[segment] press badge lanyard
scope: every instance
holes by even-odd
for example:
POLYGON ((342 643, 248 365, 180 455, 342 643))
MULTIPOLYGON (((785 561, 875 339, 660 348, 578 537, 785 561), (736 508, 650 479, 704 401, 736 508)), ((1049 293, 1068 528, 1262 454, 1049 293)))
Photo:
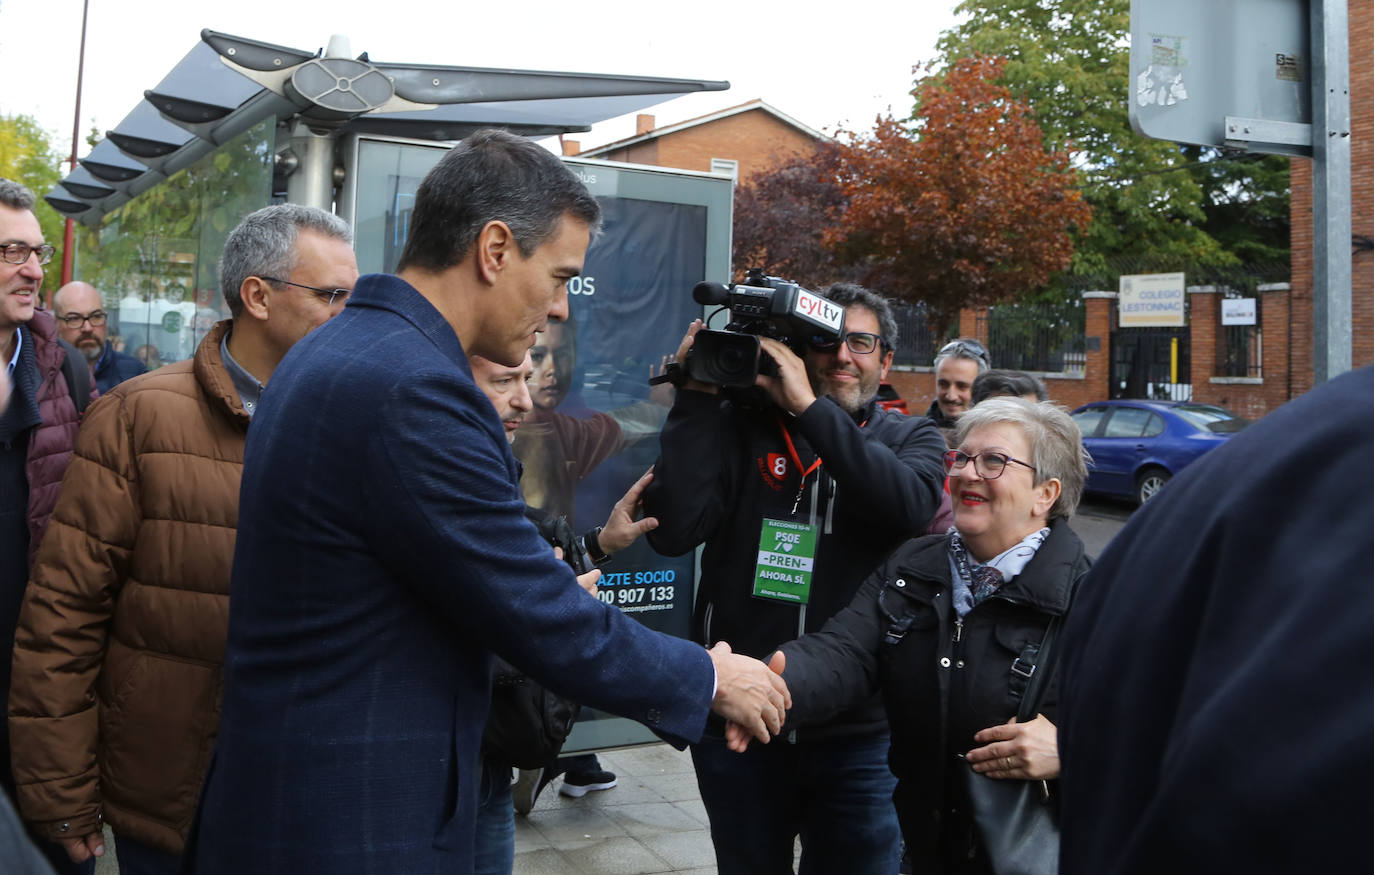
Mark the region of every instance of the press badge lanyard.
MULTIPOLYGON (((817 508, 817 494, 813 492, 810 524, 789 519, 762 518, 760 540, 752 594, 756 597, 799 605, 799 635, 804 632, 806 606, 809 601, 812 574, 818 541, 817 508)), ((803 466, 794 443, 783 422, 779 418, 779 425, 791 460, 799 474, 800 484, 789 517, 795 516, 805 491, 808 478, 821 467, 822 461, 818 456, 808 468, 803 466)))
POLYGON ((799 487, 791 509, 791 515, 795 515, 806 487, 807 478, 822 466, 822 459, 818 456, 809 467, 804 468, 789 432, 779 417, 778 423, 791 459, 800 474, 799 487))

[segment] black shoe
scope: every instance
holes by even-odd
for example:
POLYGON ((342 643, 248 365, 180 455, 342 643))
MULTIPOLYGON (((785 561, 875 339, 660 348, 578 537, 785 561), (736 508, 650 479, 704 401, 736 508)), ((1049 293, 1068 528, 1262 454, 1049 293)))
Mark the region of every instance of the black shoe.
POLYGON ((581 773, 570 772, 565 775, 559 791, 562 795, 574 798, 580 798, 589 792, 613 789, 617 784, 616 775, 608 771, 602 770, 593 772, 581 773))
POLYGON ((532 770, 520 769, 512 790, 513 806, 516 813, 522 815, 526 815, 532 810, 539 794, 548 782, 544 777, 546 770, 542 768, 532 770))

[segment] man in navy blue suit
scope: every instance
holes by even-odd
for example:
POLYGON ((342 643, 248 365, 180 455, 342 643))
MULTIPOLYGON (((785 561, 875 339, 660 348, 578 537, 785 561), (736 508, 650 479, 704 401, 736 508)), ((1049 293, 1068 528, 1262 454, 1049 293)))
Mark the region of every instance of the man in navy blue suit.
POLYGON ((549 318, 567 318, 566 282, 578 274, 601 213, 595 200, 558 158, 524 138, 491 131, 474 134, 451 151, 420 185, 399 273, 360 278, 346 311, 295 346, 277 369, 250 431, 243 474, 219 740, 199 810, 194 869, 199 872, 470 872, 480 763, 478 753, 489 702, 493 652, 566 697, 639 720, 678 745, 698 739, 710 710, 745 722, 763 741, 780 728, 787 692, 757 660, 655 633, 586 594, 525 519, 514 460, 493 407, 473 382, 468 353, 511 367, 519 365, 549 318))
POLYGON ((1153 875, 1157 873, 1328 873, 1369 871, 1370 792, 1374 769, 1374 680, 1368 665, 1374 633, 1374 597, 1370 569, 1374 467, 1369 464, 1374 407, 1374 367, 1368 366, 1329 381, 1263 417, 1183 471, 1133 516, 1084 579, 1064 630, 1059 735, 1062 838, 1060 872, 1066 875, 1153 875))

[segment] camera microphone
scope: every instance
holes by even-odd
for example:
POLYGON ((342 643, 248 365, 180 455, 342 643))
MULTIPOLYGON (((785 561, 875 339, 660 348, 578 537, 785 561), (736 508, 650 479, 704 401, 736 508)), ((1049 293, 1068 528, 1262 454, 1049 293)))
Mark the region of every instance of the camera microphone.
POLYGON ((725 305, 729 299, 729 289, 725 284, 703 281, 694 286, 692 294, 695 302, 704 306, 715 305, 725 305))

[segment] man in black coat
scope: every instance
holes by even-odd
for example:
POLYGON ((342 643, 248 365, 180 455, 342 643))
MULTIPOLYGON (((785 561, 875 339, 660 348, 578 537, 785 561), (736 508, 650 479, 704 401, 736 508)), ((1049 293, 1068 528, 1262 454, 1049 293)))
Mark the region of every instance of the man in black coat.
POLYGON ((1374 537, 1374 465, 1369 464, 1374 420, 1374 368, 1367 367, 1331 381, 1270 414, 1183 472, 1135 515, 1094 566, 1065 630, 1060 734, 1063 844, 1061 870, 1066 875, 1121 875, 1166 872, 1363 872, 1370 867, 1367 832, 1374 778, 1374 676, 1367 665, 1374 636, 1374 595, 1369 566, 1374 537))
MULTIPOLYGON (((815 631, 847 605, 866 576, 907 538, 926 530, 942 496, 944 438, 930 420, 881 410, 874 399, 891 363, 897 328, 886 300, 860 286, 834 285, 824 295, 845 309, 843 341, 806 350, 805 359, 774 339, 762 338, 763 347, 777 363, 778 377, 758 377, 772 402, 759 408, 715 394, 716 388, 689 380, 677 397, 662 434, 662 451, 643 505, 661 524, 646 537, 660 553, 677 556, 705 543, 692 633, 703 645, 725 640, 740 652, 761 658, 807 631, 815 631)), ((751 747, 742 757, 729 752, 717 726, 692 751, 721 875, 792 872, 794 837, 801 835, 803 871, 891 874, 898 864, 899 830, 891 798, 896 781, 887 766, 888 732, 881 701, 876 697, 820 725, 803 726, 784 743, 751 747)))

